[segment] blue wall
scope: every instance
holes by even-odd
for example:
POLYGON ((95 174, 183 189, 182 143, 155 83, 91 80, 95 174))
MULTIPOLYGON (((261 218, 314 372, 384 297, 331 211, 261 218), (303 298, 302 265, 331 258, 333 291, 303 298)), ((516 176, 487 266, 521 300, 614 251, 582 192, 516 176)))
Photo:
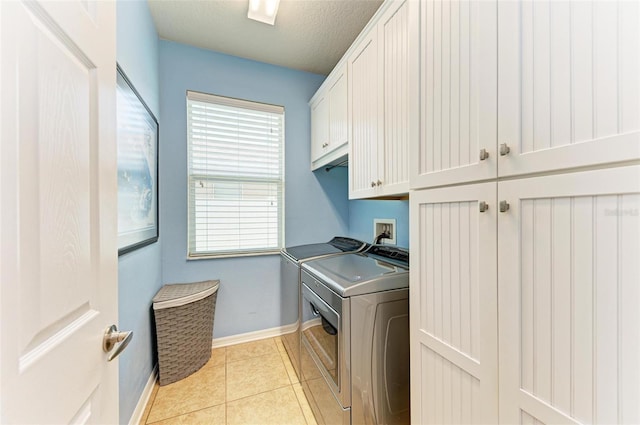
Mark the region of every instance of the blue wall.
POLYGON ((396 219, 396 246, 407 248, 409 247, 409 200, 353 200, 349 202, 349 236, 371 243, 373 240, 373 225, 374 219, 396 219))
POLYGON ((191 90, 285 106, 286 210, 286 246, 327 240, 335 234, 348 234, 349 208, 343 171, 316 173, 310 173, 310 119, 308 101, 324 79, 322 76, 252 61, 167 41, 160 41, 160 108, 161 112, 160 187, 161 233, 163 237, 162 264, 162 277, 165 282, 187 282, 215 278, 222 279, 218 295, 214 328, 214 339, 284 325, 291 312, 281 310, 279 255, 187 261, 187 163, 186 140, 186 91, 191 90))
MULTIPOLYGON (((153 324, 150 310, 151 300, 162 284, 161 271, 161 241, 119 257, 119 328, 123 330, 134 330, 134 338, 127 348, 119 358, 119 422, 123 424, 128 423, 156 362, 154 346, 153 324)), ((117 1, 117 60, 122 68, 154 114, 159 120, 158 51, 158 36, 146 2, 142 0, 117 1)), ((160 132, 163 126, 160 121, 160 132)))

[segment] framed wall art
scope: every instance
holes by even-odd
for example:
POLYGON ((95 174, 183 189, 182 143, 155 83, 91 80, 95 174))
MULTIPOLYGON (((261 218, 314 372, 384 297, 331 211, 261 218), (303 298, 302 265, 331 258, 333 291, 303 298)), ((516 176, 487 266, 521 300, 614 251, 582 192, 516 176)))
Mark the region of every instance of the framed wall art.
POLYGON ((122 255, 157 241, 159 236, 158 189, 158 152, 159 128, 157 120, 119 65, 117 65, 117 127, 118 175, 118 255, 122 255))

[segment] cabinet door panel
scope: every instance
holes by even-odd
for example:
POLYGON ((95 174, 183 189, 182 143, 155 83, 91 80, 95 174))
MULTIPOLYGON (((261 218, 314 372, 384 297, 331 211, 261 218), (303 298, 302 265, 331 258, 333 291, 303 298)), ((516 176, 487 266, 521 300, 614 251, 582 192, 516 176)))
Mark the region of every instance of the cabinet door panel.
POLYGON ((311 105, 312 132, 311 151, 311 169, 315 170, 328 164, 334 164, 342 162, 348 154, 347 107, 347 87, 346 64, 334 69, 312 100, 311 105))
POLYGON ((510 205, 507 212, 499 214, 498 269, 500 310, 500 422, 505 423, 528 422, 553 423, 640 423, 640 339, 639 322, 640 289, 638 285, 640 249, 640 166, 636 166, 509 181, 499 184, 499 200, 506 200, 510 205))
POLYGON ((410 295, 412 394, 412 423, 428 424, 453 423, 496 423, 498 418, 497 379, 497 316, 496 237, 496 183, 481 184, 410 192, 411 240, 411 278, 410 295), (479 211, 481 200, 490 207, 484 212, 479 211))
POLYGON ((320 158, 324 155, 329 139, 329 104, 326 96, 321 96, 315 103, 311 105, 311 161, 312 163, 320 158))
POLYGON ((348 142, 347 113, 347 77, 345 72, 340 72, 334 84, 330 87, 329 94, 329 139, 330 149, 336 149, 348 142))
POLYGON ((375 196, 377 191, 375 182, 379 179, 378 172, 378 147, 381 123, 379 110, 380 104, 380 76, 377 45, 377 32, 375 27, 366 38, 362 40, 359 47, 350 57, 348 61, 348 78, 350 126, 349 173, 349 190, 350 198, 368 197, 375 196))
POLYGON ((420 88, 420 139, 411 141, 411 155, 410 184, 411 188, 429 187, 487 179, 496 177, 497 104, 497 7, 495 1, 435 1, 420 3, 420 88), (480 161, 480 149, 485 149, 489 157, 480 161))
POLYGON ((499 144, 507 144, 511 150, 507 155, 498 157, 499 174, 503 176, 533 173, 623 161, 640 158, 640 72, 638 52, 640 48, 640 5, 636 2, 577 1, 573 2, 536 1, 532 2, 500 2, 498 7, 499 67, 499 144))
POLYGON ((382 93, 383 97, 382 108, 383 123, 382 145, 379 157, 379 167, 381 171, 381 180, 383 192, 397 193, 408 192, 409 175, 408 170, 409 159, 408 146, 410 125, 409 118, 409 62, 410 58, 408 41, 409 33, 409 2, 403 1, 396 4, 382 16, 379 24, 380 50, 380 56, 382 60, 382 93), (398 186, 405 184, 402 188, 398 186))

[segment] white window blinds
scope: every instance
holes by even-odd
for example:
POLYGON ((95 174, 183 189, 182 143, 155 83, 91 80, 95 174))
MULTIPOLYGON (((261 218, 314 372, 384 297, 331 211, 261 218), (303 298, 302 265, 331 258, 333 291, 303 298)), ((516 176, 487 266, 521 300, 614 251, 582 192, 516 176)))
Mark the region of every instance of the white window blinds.
POLYGON ((187 99, 189 213, 188 226, 188 257, 245 255, 276 252, 282 247, 284 238, 284 107, 276 106, 188 91, 187 99))

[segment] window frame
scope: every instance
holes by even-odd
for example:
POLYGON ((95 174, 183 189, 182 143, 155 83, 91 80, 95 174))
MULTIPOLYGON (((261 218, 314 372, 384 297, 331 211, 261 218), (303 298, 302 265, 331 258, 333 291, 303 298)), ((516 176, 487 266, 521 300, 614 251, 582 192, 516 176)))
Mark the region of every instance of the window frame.
POLYGON ((277 105, 187 90, 185 98, 186 107, 187 189, 187 260, 195 260, 219 258, 227 258, 272 255, 279 254, 285 243, 285 186, 286 178, 285 173, 286 169, 285 156, 286 146, 285 135, 286 131, 285 110, 284 106, 277 105), (267 113, 281 114, 280 162, 279 171, 280 179, 247 177, 228 178, 207 176, 200 173, 192 172, 192 150, 190 101, 201 102, 238 108, 267 113), (277 210, 278 238, 277 247, 253 248, 219 251, 195 251, 195 243, 191 240, 195 232, 195 221, 196 217, 195 206, 196 202, 195 193, 192 189, 192 182, 194 178, 198 180, 221 181, 227 180, 231 183, 246 183, 255 182, 259 184, 274 183, 279 186, 279 194, 280 204, 277 210))

